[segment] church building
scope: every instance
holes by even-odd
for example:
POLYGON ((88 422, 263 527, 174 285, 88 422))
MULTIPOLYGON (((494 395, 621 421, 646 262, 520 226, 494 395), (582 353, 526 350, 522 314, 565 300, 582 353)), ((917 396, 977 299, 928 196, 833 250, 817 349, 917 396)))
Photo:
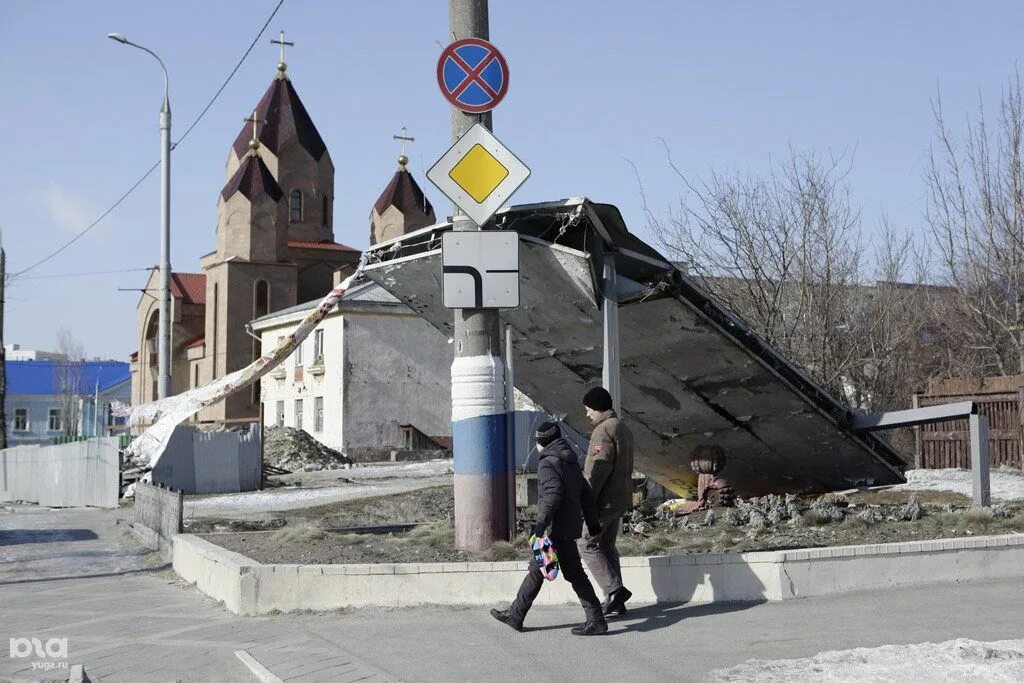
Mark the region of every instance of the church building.
MULTIPOLYGON (((229 150, 226 168, 226 182, 217 200, 215 250, 199 258, 200 272, 174 272, 171 276, 171 394, 203 385, 251 363, 262 351, 249 326, 250 321, 321 298, 356 267, 361 252, 334 240, 333 204, 335 199, 334 167, 327 148, 290 79, 282 56, 279 71, 229 150)), ((380 242, 436 222, 432 207, 404 166, 408 162, 403 153, 398 171, 370 212, 370 243, 380 242)), ((131 356, 132 403, 136 405, 157 400, 157 360, 159 271, 153 269, 137 308, 138 351, 131 356)), ((259 416, 261 400, 259 384, 201 412, 195 419, 206 422, 248 421, 259 416)))

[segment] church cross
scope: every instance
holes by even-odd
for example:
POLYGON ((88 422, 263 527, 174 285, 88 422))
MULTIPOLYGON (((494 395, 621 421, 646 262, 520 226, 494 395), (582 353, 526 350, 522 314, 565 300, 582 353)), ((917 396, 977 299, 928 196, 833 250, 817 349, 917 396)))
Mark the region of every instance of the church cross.
POLYGON ((259 147, 258 132, 257 124, 265 122, 264 120, 258 119, 257 111, 255 109, 251 116, 243 120, 252 123, 252 139, 250 142, 250 149, 254 152, 259 147))
POLYGON ((280 60, 277 68, 282 72, 286 70, 287 66, 285 62, 285 46, 294 46, 294 42, 285 41, 285 32, 281 31, 277 40, 273 39, 269 40, 272 44, 276 44, 280 46, 280 60))
POLYGON ((406 155, 406 143, 414 141, 415 137, 407 136, 407 128, 403 126, 401 135, 393 134, 393 140, 400 140, 402 144, 401 156, 399 158, 399 163, 403 168, 408 163, 408 159, 406 155))

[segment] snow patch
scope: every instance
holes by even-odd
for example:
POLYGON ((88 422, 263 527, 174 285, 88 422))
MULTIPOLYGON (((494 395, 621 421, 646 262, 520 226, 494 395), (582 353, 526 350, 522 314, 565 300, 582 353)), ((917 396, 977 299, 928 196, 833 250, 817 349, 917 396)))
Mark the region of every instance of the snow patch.
MULTIPOLYGON (((915 469, 906 471, 907 483, 892 487, 892 490, 942 490, 960 493, 968 497, 972 495, 971 471, 964 469, 915 469)), ((1004 467, 990 471, 991 496, 995 499, 1015 501, 1024 499, 1024 471, 1004 467)))
POLYGON ((972 681, 991 683, 1024 680, 1024 640, 1010 640, 983 642, 966 639, 958 639, 936 644, 888 645, 878 647, 824 652, 809 658, 781 660, 750 660, 740 665, 711 672, 712 680, 733 683, 812 680, 818 682, 855 681, 859 683, 903 681, 918 683, 925 680, 930 683, 972 681))

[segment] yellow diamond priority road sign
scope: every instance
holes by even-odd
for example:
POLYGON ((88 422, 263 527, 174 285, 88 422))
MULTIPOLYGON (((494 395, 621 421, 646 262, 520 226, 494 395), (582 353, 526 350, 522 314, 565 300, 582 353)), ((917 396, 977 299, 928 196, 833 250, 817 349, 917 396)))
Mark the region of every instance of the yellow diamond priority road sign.
POLYGON ((478 225, 482 227, 525 181, 530 176, 530 170, 485 127, 478 122, 456 142, 427 173, 428 178, 478 225))

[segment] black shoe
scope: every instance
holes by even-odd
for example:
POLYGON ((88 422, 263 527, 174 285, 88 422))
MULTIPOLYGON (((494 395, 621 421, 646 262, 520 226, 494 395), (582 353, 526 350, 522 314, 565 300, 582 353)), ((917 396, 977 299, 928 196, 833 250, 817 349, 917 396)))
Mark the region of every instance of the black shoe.
POLYGON ((518 632, 522 632, 523 625, 522 620, 517 619, 507 610, 490 609, 490 615, 499 621, 507 625, 518 632))
POLYGON ((606 633, 608 629, 607 622, 602 618, 588 620, 586 623, 571 629, 572 635, 583 636, 599 635, 606 633))
POLYGON ((616 615, 621 616, 625 614, 627 610, 625 603, 632 597, 632 593, 624 587, 615 591, 611 594, 603 607, 603 612, 605 616, 612 616, 616 615))

